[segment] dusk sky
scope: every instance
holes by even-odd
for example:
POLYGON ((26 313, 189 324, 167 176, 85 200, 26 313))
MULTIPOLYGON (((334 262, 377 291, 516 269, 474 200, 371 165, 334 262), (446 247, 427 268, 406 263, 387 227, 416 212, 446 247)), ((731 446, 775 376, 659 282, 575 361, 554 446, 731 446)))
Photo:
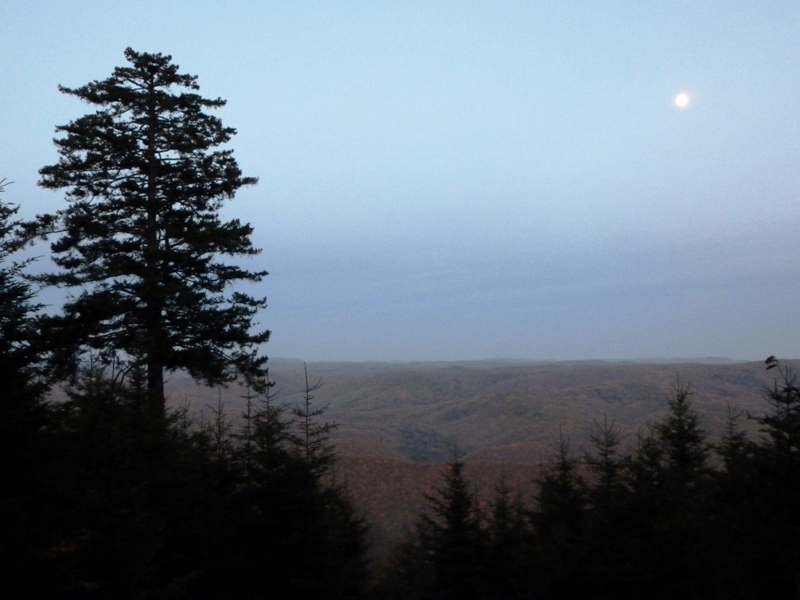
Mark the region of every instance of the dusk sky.
MULTIPOLYGON (((38 170, 57 161, 53 129, 94 109, 56 90, 104 79, 125 62, 123 49, 170 54, 183 72, 199 76, 200 94, 229 101, 216 115, 239 132, 230 143, 245 174, 260 177, 259 185, 241 190, 224 212, 255 226, 254 243, 264 250, 246 266, 271 272, 262 285, 249 291, 270 301, 258 321, 273 332, 266 354, 310 360, 637 359, 660 357, 800 358, 800 3, 795 1, 655 2, 276 2, 3 0, 0 6, 0 176, 13 180, 2 200, 20 204, 25 217, 65 207, 64 194, 37 188, 38 170)), ((59 295, 43 291, 41 298, 56 304, 59 295)))

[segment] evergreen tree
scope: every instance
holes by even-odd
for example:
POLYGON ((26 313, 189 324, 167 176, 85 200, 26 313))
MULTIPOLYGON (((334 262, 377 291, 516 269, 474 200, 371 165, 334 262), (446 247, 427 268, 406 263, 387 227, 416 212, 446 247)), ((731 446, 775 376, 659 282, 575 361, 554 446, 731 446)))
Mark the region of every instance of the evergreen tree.
POLYGON ((746 464, 752 456, 754 448, 747 435, 741 428, 739 422, 744 413, 729 406, 726 424, 720 443, 716 447, 716 451, 722 460, 726 473, 731 474, 735 473, 741 469, 748 470, 746 464))
POLYGON ((766 390, 766 399, 772 411, 756 419, 762 432, 766 437, 766 446, 769 450, 776 465, 780 465, 780 468, 791 468, 792 463, 800 463, 798 456, 800 452, 800 387, 798 387, 797 378, 790 368, 781 366, 775 357, 769 357, 767 369, 777 368, 779 375, 774 381, 772 388, 766 390))
POLYGON ((488 521, 487 582, 489 590, 487 596, 491 598, 505 599, 530 597, 530 588, 536 574, 531 572, 531 533, 526 521, 526 512, 523 507, 520 493, 513 494, 506 480, 505 474, 501 472, 501 477, 495 489, 495 496, 491 502, 488 521))
POLYGON ((692 393, 689 388, 678 383, 668 404, 669 412, 665 418, 653 427, 653 435, 663 450, 663 476, 667 485, 679 488, 695 485, 703 475, 708 473, 707 460, 712 446, 706 442, 706 432, 699 426, 699 417, 690 400, 692 393))
POLYGON ((292 409, 293 416, 297 422, 299 433, 295 440, 297 451, 306 464, 307 468, 319 478, 334 466, 336 457, 330 442, 330 434, 338 427, 336 423, 320 422, 319 418, 323 416, 327 406, 313 407, 314 393, 322 387, 321 379, 312 385, 308 378, 307 366, 304 362, 305 387, 303 393, 303 402, 292 409))
MULTIPOLYGON (((11 256, 25 246, 27 240, 20 229, 22 222, 13 220, 20 207, 0 201, 0 367, 2 374, 2 381, 5 386, 19 386, 41 393, 44 388, 44 382, 41 377, 42 357, 43 350, 38 343, 38 327, 36 315, 40 305, 34 303, 35 292, 23 277, 23 270, 33 259, 9 263, 11 256)), ((4 192, 7 183, 4 178, 0 183, 0 193, 4 192)))
POLYGON ((38 558, 34 580, 41 589, 41 597, 154 597, 168 589, 183 586, 206 562, 216 540, 208 532, 213 508, 222 496, 216 484, 216 467, 211 444, 198 443, 202 436, 192 436, 170 413, 161 419, 153 419, 146 405, 146 388, 138 381, 147 375, 107 364, 102 360, 93 361, 88 357, 67 393, 67 399, 55 405, 48 436, 49 462, 47 498, 52 499, 40 525, 51 533, 38 558))
MULTIPOLYGON (((23 276, 23 270, 33 259, 17 262, 9 262, 12 255, 23 247, 26 241, 19 230, 21 223, 13 219, 19 207, 0 201, 0 383, 3 389, 3 401, 0 405, 0 427, 8 428, 0 438, 1 444, 21 426, 23 421, 33 417, 33 412, 40 412, 37 406, 46 386, 43 375, 43 349, 40 343, 37 312, 41 306, 33 302, 35 293, 23 276)), ((6 183, 4 178, 0 183, 0 192, 4 192, 6 183)))
POLYGON ((669 412, 659 421, 650 427, 647 435, 640 436, 639 445, 631 462, 629 482, 633 493, 629 506, 631 571, 637 580, 633 587, 639 592, 654 589, 653 597, 668 598, 678 597, 701 598, 708 597, 711 582, 715 579, 713 559, 710 555, 713 513, 709 509, 711 470, 707 462, 711 447, 706 440, 706 433, 700 426, 699 417, 692 403, 690 388, 678 383, 668 403, 669 412))
POLYGON ((622 454, 620 446, 623 439, 620 429, 605 417, 602 423, 595 421, 595 432, 589 436, 594 452, 585 454, 585 460, 593 481, 587 492, 587 500, 589 504, 588 519, 588 554, 590 578, 595 596, 599 598, 623 598, 632 578, 630 571, 629 516, 630 491, 626 483, 627 470, 629 461, 627 456, 622 454))
MULTIPOLYGON (((206 598, 240 597, 245 598, 267 597, 354 598, 362 594, 366 582, 365 527, 343 490, 326 481, 333 459, 333 451, 327 438, 331 426, 319 422, 325 410, 313 407, 313 391, 320 386, 306 385, 303 407, 290 408, 276 401, 275 395, 268 389, 258 397, 247 389, 243 427, 231 437, 239 443, 232 451, 238 480, 229 490, 230 506, 220 520, 227 526, 218 539, 216 557, 194 588, 206 598)), ((212 453, 217 445, 215 426, 208 435, 212 453)), ((227 423, 215 413, 214 422, 227 423)))
POLYGON ((571 453, 568 437, 559 430, 559 440, 553 447, 555 451, 554 460, 544 468, 539 480, 539 490, 536 497, 537 505, 529 515, 535 536, 535 561, 536 575, 545 597, 562 598, 586 597, 588 587, 585 575, 586 551, 586 485, 579 473, 577 460, 571 453))
POLYGON ((764 520, 767 515, 762 513, 757 500, 762 497, 761 485, 756 457, 758 450, 757 444, 749 440, 745 432, 740 428, 739 421, 744 413, 728 406, 727 422, 720 441, 716 446, 716 451, 722 461, 723 469, 713 473, 713 487, 710 491, 712 505, 710 513, 714 516, 707 522, 707 528, 713 531, 714 545, 710 554, 714 559, 717 578, 715 586, 719 598, 742 599, 766 596, 763 584, 764 574, 774 569, 773 558, 759 559, 764 520))
MULTIPOLYGON (((24 278, 23 270, 30 261, 12 262, 11 256, 25 245, 26 239, 19 234, 20 222, 14 219, 19 207, 0 201, 0 480, 2 487, 0 494, 0 596, 30 576, 28 571, 48 534, 40 525, 39 518, 48 509, 41 488, 47 478, 47 454, 44 450, 48 412, 43 396, 46 389, 43 366, 44 353, 40 343, 37 311, 39 307, 34 301, 35 293, 24 278)), ((0 192, 4 192, 7 183, 4 178, 0 183, 0 192)))
POLYGON ((748 500, 757 507, 759 528, 753 537, 753 560, 757 566, 760 577, 760 587, 776 598, 796 598, 800 592, 800 519, 796 510, 800 502, 800 388, 796 376, 790 368, 782 365, 774 356, 766 360, 767 370, 776 369, 777 375, 771 388, 764 391, 771 411, 756 419, 762 434, 762 442, 755 450, 755 470, 758 480, 757 488, 748 500))
POLYGON ((54 140, 60 155, 59 163, 40 169, 42 187, 67 190, 68 207, 54 215, 40 216, 34 228, 40 233, 62 233, 52 245, 53 260, 62 270, 40 278, 46 284, 83 289, 66 303, 63 316, 51 319, 49 337, 60 341, 55 363, 69 370, 76 369, 76 359, 84 350, 115 350, 146 364, 148 401, 155 413, 164 412, 164 372, 185 369, 195 378, 211 386, 236 378, 238 369, 245 377, 265 382, 265 357, 258 357, 256 346, 268 340, 269 332, 251 333, 254 315, 267 302, 238 292, 226 296, 227 286, 238 281, 260 282, 266 271, 253 272, 217 261, 218 256, 252 256, 259 252, 250 241, 252 227, 237 220, 221 221, 218 211, 241 187, 257 183, 255 178, 243 176, 231 151, 214 149, 230 140, 236 131, 204 111, 224 106, 225 100, 200 97, 195 76, 180 73, 169 55, 140 53, 129 48, 124 52, 129 66, 115 68, 111 77, 73 89, 59 86, 60 91, 94 105, 98 110, 55 129, 63 135, 54 140))
POLYGON ((436 598, 466 599, 483 597, 485 584, 485 560, 486 538, 480 513, 477 509, 477 499, 464 474, 465 464, 455 451, 444 471, 444 485, 436 490, 436 494, 426 496, 431 514, 423 514, 418 523, 415 545, 417 550, 416 568, 429 573, 429 578, 421 577, 419 583, 428 586, 427 593, 436 598))
POLYGON ((620 430, 613 422, 609 423, 606 415, 602 424, 595 420, 595 433, 590 435, 590 441, 594 449, 594 453, 586 452, 584 459, 590 472, 597 478, 587 495, 592 511, 592 520, 594 525, 603 529, 614 529, 612 523, 616 518, 615 512, 618 507, 624 504, 628 491, 625 481, 627 462, 625 456, 620 455, 620 447, 623 437, 620 430))

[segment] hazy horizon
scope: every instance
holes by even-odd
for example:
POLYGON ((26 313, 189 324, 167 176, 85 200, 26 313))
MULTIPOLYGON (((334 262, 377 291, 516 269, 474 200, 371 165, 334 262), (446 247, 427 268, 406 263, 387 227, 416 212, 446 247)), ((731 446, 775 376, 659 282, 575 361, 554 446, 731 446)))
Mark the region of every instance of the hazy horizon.
MULTIPOLYGON (((537 365, 583 363, 631 364, 653 365, 666 364, 706 364, 711 365, 740 364, 765 361, 761 359, 733 359, 725 357, 647 357, 631 359, 621 358, 596 359, 592 358, 559 360, 555 359, 538 359, 503 357, 491 357, 480 359, 450 360, 388 360, 384 361, 372 360, 351 361, 343 360, 308 360, 296 357, 270 356, 268 365, 287 363, 326 364, 343 364, 418 365, 474 364, 529 365, 537 365)), ((798 360, 791 357, 778 357, 781 362, 798 360)))
MULTIPOLYGON (((170 54, 183 72, 197 75, 201 95, 229 101, 216 115, 239 132, 230 145, 245 175, 260 176, 259 185, 241 191, 223 215, 251 222, 261 254, 246 265, 271 272, 262 285, 247 291, 270 299, 259 321, 274 333, 264 353, 316 361, 455 361, 507 356, 536 360, 638 360, 656 357, 728 357, 736 361, 799 356, 800 241, 800 69, 800 4, 733 1, 724 4, 615 2, 607 3, 514 2, 270 3, 244 1, 231 5, 182 1, 104 2, 8 0, 2 5, 0 147, 0 176, 14 181, 2 200, 21 204, 23 217, 60 209, 64 195, 37 188, 38 169, 57 161, 53 130, 92 108, 58 92, 57 84, 74 87, 107 77, 124 62, 123 49, 170 54)), ((55 305, 60 296, 48 290, 41 297, 55 305)))

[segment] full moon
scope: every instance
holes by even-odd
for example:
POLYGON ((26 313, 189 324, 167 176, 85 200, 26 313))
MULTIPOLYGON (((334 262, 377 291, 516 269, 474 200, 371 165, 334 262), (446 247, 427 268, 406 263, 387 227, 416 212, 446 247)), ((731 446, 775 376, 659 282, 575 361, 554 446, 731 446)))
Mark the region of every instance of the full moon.
POLYGON ((675 103, 678 107, 682 108, 687 106, 689 102, 689 98, 685 93, 681 93, 677 95, 675 99, 675 103))

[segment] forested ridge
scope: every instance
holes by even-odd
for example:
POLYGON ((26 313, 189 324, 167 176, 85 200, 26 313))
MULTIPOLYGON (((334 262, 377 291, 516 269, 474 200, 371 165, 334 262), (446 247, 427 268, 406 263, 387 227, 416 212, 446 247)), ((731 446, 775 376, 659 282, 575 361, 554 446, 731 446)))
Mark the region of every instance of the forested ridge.
POLYGON ((552 457, 541 467, 533 495, 523 494, 499 472, 493 491, 479 495, 455 447, 425 510, 389 564, 368 563, 368 528, 340 472, 323 403, 318 403, 321 381, 305 370, 301 396, 285 403, 277 394, 260 347, 270 335, 253 321, 266 300, 230 290, 239 282, 260 282, 267 272, 248 271, 219 259, 258 254, 250 242, 251 226, 219 218, 220 207, 256 178, 243 176, 230 150, 219 150, 236 132, 206 113, 225 103, 200 97, 196 77, 179 73, 169 56, 126 50, 127 62, 108 79, 61 91, 90 103, 96 111, 58 128, 58 163, 41 169, 41 186, 66 192, 67 209, 29 221, 17 219, 17 205, 0 201, 0 445, 0 558, 3 597, 114 598, 797 598, 800 592, 800 393, 793 371, 771 356, 764 367, 776 375, 773 388, 764 391, 765 411, 750 415, 732 408, 723 432, 705 431, 688 385, 676 383, 664 416, 631 439, 609 418, 599 414, 587 450, 572 448, 568 435, 553 431, 552 457), (221 399, 199 415, 165 402, 165 374, 181 372, 208 386, 236 390, 242 410, 230 415, 221 399), (18 252, 38 240, 47 240, 58 271, 32 276, 18 252), (72 292, 60 312, 45 312, 35 299, 40 286, 60 286, 72 292), (759 434, 745 433, 745 423, 756 424, 759 434))
POLYGON ((555 433, 551 459, 542 466, 533 496, 523 495, 500 474, 492 494, 480 494, 465 473, 466 462, 456 453, 446 465, 440 486, 428 498, 428 509, 418 520, 414 531, 398 553, 394 568, 383 583, 386 594, 396 597, 449 598, 794 598, 798 594, 798 518, 795 509, 799 491, 800 398, 793 373, 770 357, 766 367, 780 369, 774 388, 765 393, 769 411, 753 417, 731 409, 728 424, 716 444, 709 441, 710 433, 702 429, 689 386, 676 385, 665 416, 641 430, 633 440, 625 440, 614 422, 603 416, 596 421, 589 449, 572 449, 568 437, 555 433), (754 441, 740 427, 747 418, 758 423, 760 435, 754 441))

